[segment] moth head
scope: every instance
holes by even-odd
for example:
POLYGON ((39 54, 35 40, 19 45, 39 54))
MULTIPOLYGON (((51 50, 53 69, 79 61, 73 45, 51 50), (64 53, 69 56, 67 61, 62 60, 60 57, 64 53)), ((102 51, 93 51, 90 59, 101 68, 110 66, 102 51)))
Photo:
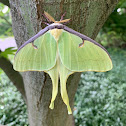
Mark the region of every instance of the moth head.
POLYGON ((48 21, 50 24, 50 22, 62 24, 60 23, 67 23, 71 20, 69 19, 67 19, 63 20, 63 16, 64 17, 66 13, 64 13, 61 17, 60 21, 55 21, 55 20, 51 15, 44 11, 44 15, 45 17, 48 21))

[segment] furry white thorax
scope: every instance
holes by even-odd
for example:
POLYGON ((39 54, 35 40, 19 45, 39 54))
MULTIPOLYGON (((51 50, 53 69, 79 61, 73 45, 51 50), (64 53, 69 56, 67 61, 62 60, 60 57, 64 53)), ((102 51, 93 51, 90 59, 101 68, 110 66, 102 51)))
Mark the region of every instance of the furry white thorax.
MULTIPOLYGON (((63 30, 64 29, 51 29, 53 30, 49 30, 53 37, 55 38, 56 42, 58 42, 58 40, 63 30)), ((53 25, 63 25, 59 23, 52 23, 54 24, 50 24, 53 25)))
POLYGON ((57 20, 55 23, 50 24, 50 26, 57 25, 62 25, 60 22, 59 24, 57 20))

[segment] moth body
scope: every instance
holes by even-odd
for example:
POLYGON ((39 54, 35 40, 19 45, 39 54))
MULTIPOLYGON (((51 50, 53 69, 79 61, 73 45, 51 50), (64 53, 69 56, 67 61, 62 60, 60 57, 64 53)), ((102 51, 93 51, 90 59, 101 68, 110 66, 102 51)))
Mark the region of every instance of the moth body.
POLYGON ((56 41, 57 42, 58 42, 59 38, 63 31, 62 29, 53 29, 51 30, 50 31, 50 32, 56 41))
POLYGON ((70 107, 69 100, 66 88, 66 83, 69 76, 75 72, 83 72, 88 71, 103 72, 111 70, 113 66, 109 54, 105 48, 90 38, 60 23, 65 23, 69 21, 70 19, 55 21, 55 19, 47 13, 45 12, 46 17, 53 23, 43 29, 34 36, 24 43, 18 50, 15 56, 14 63, 14 69, 17 71, 22 71, 20 72, 29 71, 43 71, 49 74, 50 78, 51 78, 53 87, 52 88, 52 97, 51 102, 49 107, 52 109, 54 108, 54 102, 56 98, 58 91, 58 80, 60 79, 60 88, 62 98, 67 107, 69 115, 73 113, 70 107))

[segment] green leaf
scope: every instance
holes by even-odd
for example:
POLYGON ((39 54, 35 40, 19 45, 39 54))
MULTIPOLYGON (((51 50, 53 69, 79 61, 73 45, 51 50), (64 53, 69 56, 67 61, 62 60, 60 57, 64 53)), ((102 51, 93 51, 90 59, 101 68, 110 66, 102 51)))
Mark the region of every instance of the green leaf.
POLYGON ((8 48, 3 52, 0 53, 0 57, 8 58, 8 55, 14 55, 17 50, 17 49, 14 48, 16 47, 10 47, 8 48))

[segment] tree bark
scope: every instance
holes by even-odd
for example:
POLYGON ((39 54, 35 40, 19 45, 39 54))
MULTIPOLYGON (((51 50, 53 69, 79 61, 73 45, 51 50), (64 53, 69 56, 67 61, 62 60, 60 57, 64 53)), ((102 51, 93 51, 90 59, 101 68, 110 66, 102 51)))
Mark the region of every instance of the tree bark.
POLYGON ((7 24, 11 27, 12 27, 12 24, 8 21, 9 20, 5 18, 7 17, 1 16, 0 16, 1 19, 5 20, 7 24))
MULTIPOLYGON (((66 11, 67 11, 66 19, 67 18, 71 18, 71 21, 68 26, 75 30, 84 34, 94 39, 107 18, 114 8, 118 1, 116 0, 66 0, 68 1, 62 0, 53 0, 49 1, 49 0, 44 1, 40 0, 10 0, 11 14, 12 12, 13 30, 14 34, 18 47, 35 34, 44 27, 43 27, 42 20, 44 20, 42 16, 43 11, 46 11, 53 16, 57 20, 59 20, 61 15, 66 11)), ((50 78, 48 75, 42 72, 24 72, 23 75, 24 84, 26 92, 28 109, 29 120, 30 126, 73 126, 74 124, 72 115, 68 115, 66 106, 63 102, 61 98, 60 93, 59 92, 55 102, 55 106, 54 110, 49 110, 49 105, 51 100, 52 86, 50 78), (40 98, 41 95, 41 100, 40 98)), ((71 105, 73 109, 74 99, 74 98, 80 77, 80 73, 76 73, 76 74, 70 76, 67 82, 67 89, 70 101, 70 105, 71 105)))

